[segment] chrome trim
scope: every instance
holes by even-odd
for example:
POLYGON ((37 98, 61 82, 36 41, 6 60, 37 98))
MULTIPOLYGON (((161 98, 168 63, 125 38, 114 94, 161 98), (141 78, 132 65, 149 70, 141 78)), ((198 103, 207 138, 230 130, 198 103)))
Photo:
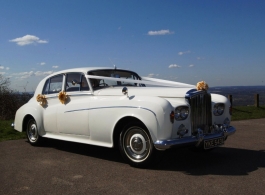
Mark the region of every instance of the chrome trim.
POLYGON ((218 138, 221 137, 226 137, 231 135, 235 133, 236 131, 236 129, 232 126, 230 126, 230 127, 218 133, 212 134, 203 135, 203 131, 200 129, 198 129, 198 134, 195 136, 185 137, 177 139, 167 140, 157 140, 154 144, 155 148, 159 150, 163 150, 171 148, 187 146, 199 146, 201 142, 205 140, 218 138))
POLYGON ((67 95, 70 96, 82 96, 93 95, 90 90, 89 92, 87 91, 83 91, 71 92, 67 92, 66 90, 67 95))
POLYGON ((190 90, 186 93, 185 98, 190 98, 194 96, 197 96, 199 94, 203 94, 206 92, 204 91, 199 91, 195 89, 192 89, 190 90))
MULTIPOLYGON (((90 90, 88 91, 74 91, 70 92, 64 91, 66 92, 68 96, 80 96, 93 95, 90 90)), ((59 93, 48 94, 44 96, 48 99, 49 97, 49 99, 54 98, 58 98, 58 94, 61 92, 57 92, 59 93)))
POLYGON ((138 106, 113 106, 111 107, 101 107, 89 108, 74 110, 65 111, 64 113, 73 112, 82 111, 91 110, 102 109, 117 108, 128 108, 141 109, 146 110, 152 113, 153 113, 154 116, 156 117, 156 116, 155 112, 147 108, 145 108, 140 106, 136 107, 138 106))
POLYGON ((187 92, 185 97, 186 99, 189 103, 190 106, 189 115, 190 113, 191 130, 192 135, 195 136, 198 134, 198 129, 202 129, 204 134, 205 133, 210 133, 211 131, 210 127, 212 126, 212 113, 211 96, 207 91, 203 91, 191 90, 187 92))

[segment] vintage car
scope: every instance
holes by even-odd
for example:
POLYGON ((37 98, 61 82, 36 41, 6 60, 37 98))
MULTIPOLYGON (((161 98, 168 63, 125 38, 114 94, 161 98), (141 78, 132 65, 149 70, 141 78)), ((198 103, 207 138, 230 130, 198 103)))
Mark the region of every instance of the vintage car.
POLYGON ((39 145, 46 138, 50 138, 107 147, 117 147, 127 162, 133 166, 140 167, 145 166, 152 162, 158 152, 177 147, 190 147, 205 150, 213 148, 224 144, 225 140, 236 131, 234 127, 230 126, 231 114, 230 103, 226 97, 208 92, 208 85, 204 82, 199 82, 197 86, 165 80, 142 77, 132 71, 113 68, 95 68, 90 67, 65 70, 54 73, 45 78, 38 84, 33 98, 16 112, 14 127, 18 132, 26 131, 28 140, 31 145, 39 145))

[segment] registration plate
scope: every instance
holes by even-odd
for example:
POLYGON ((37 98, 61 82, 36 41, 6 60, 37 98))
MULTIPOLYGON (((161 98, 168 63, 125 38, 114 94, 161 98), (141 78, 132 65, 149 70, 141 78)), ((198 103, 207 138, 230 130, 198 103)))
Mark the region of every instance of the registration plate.
POLYGON ((221 138, 218 138, 207 140, 204 141, 204 149, 208 149, 216 147, 224 144, 224 137, 219 137, 221 138))

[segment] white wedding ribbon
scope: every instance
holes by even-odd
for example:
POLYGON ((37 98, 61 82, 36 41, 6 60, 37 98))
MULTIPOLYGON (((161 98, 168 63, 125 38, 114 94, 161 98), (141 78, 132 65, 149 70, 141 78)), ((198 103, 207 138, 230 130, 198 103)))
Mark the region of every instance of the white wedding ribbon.
POLYGON ((197 86, 188 84, 177 82, 171 81, 159 79, 150 78, 146 77, 142 77, 143 80, 139 80, 125 79, 119 78, 107 77, 91 75, 86 75, 86 78, 93 79, 101 79, 115 81, 121 81, 129 83, 134 83, 150 85, 161 86, 173 87, 182 88, 197 88, 195 87, 197 86))

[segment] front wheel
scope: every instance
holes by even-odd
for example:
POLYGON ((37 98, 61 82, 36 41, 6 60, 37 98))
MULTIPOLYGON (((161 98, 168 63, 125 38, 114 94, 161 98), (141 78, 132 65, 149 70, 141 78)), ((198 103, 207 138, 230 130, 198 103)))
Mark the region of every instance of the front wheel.
POLYGON ((30 119, 28 122, 26 132, 28 141, 29 141, 31 145, 39 145, 41 141, 42 137, 40 135, 39 137, 37 125, 35 120, 34 119, 30 119))
POLYGON ((124 128, 120 135, 119 146, 120 151, 124 159, 129 162, 130 165, 137 167, 143 167, 151 163, 155 154, 155 149, 154 147, 150 136, 145 128, 141 123, 134 123, 126 126, 124 128))

